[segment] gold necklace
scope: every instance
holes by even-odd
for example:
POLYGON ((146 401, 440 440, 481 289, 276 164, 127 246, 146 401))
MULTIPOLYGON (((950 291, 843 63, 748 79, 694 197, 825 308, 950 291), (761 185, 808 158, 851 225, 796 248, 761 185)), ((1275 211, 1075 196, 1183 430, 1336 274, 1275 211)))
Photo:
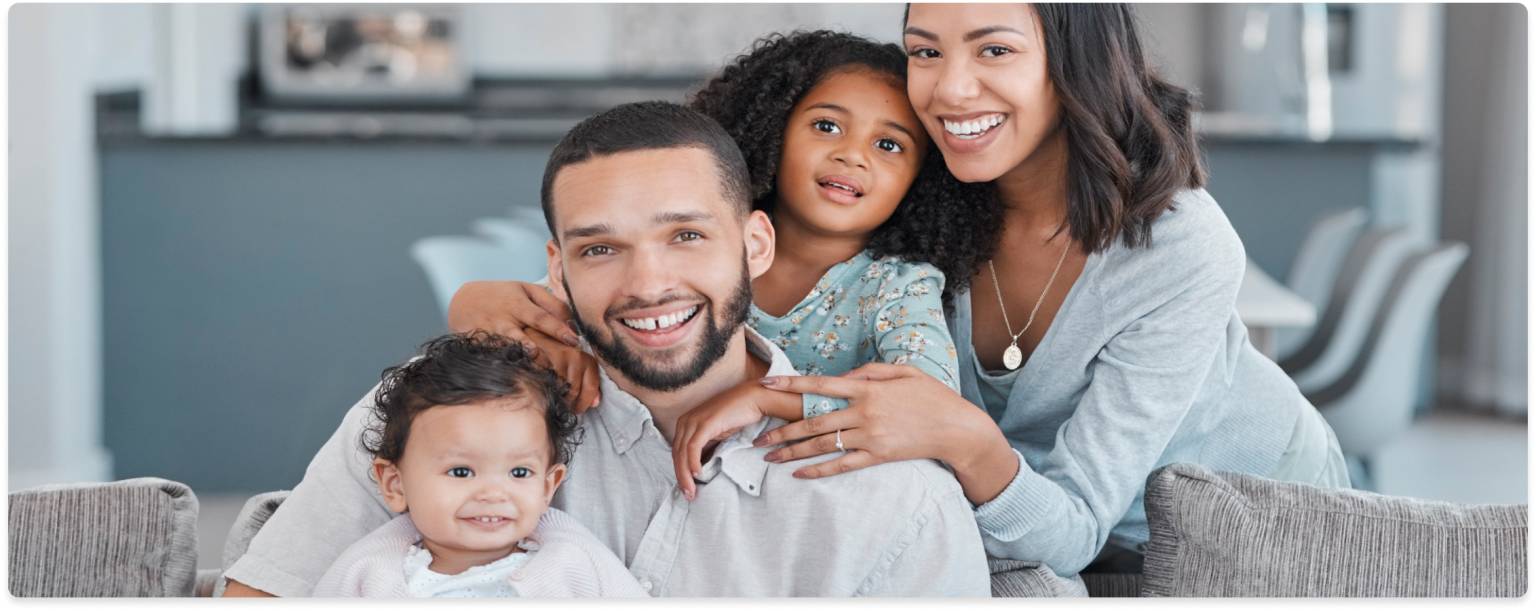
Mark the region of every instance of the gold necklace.
POLYGON ((1023 358, 1022 350, 1017 346, 1017 341, 1030 327, 1034 321, 1038 310, 1053 284, 1071 246, 1071 240, 1069 239, 1050 277, 1030 313, 1025 326, 1017 333, 1013 333, 1007 314, 994 266, 992 260, 987 261, 1007 330, 1011 336, 1010 346, 1005 350, 1003 357, 1003 363, 1010 371, 1015 370, 1022 364, 1023 358))

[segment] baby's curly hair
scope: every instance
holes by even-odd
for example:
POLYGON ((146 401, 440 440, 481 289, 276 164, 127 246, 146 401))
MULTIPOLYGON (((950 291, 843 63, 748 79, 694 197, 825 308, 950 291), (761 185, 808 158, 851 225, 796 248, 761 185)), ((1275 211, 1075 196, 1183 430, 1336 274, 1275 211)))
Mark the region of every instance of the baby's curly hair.
MULTIPOLYGON (((891 78, 891 82, 904 89, 907 56, 896 44, 878 43, 856 35, 825 30, 772 34, 760 39, 691 97, 688 105, 718 121, 738 144, 747 162, 754 208, 772 214, 783 139, 789 117, 796 104, 829 74, 862 69, 891 78)), ((972 275, 994 252, 1002 222, 1002 210, 989 183, 962 183, 949 173, 936 146, 929 144, 925 160, 909 191, 892 216, 874 231, 867 248, 877 256, 895 256, 936 266, 945 276, 944 304, 951 307, 953 295, 968 287, 972 275)))
POLYGON ((533 408, 542 408, 549 441, 552 464, 568 463, 581 435, 576 416, 565 406, 569 387, 558 375, 534 362, 521 343, 481 330, 466 334, 450 334, 431 339, 422 346, 420 356, 400 365, 383 370, 381 383, 375 395, 374 420, 363 435, 362 445, 374 457, 398 463, 403 454, 414 417, 431 407, 469 404, 482 401, 527 396, 533 399, 533 408))

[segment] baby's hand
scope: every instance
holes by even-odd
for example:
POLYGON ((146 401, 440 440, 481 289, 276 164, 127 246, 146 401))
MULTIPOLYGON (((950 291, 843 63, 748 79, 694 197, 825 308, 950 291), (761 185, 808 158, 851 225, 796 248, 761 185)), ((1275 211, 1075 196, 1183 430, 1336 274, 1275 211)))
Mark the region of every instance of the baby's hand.
POLYGON ((761 387, 755 380, 739 385, 694 408, 679 418, 673 440, 673 457, 678 485, 690 502, 696 495, 694 476, 702 469, 702 455, 723 440, 745 427, 764 418, 764 411, 755 396, 763 393, 761 387))

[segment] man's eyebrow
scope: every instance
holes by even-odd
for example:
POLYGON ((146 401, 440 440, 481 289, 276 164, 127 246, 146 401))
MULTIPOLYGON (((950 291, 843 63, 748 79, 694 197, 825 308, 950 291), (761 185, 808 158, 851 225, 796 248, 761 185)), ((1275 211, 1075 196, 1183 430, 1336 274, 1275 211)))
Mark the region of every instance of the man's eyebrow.
POLYGON ((562 239, 566 240, 604 235, 613 233, 613 227, 606 223, 599 223, 585 226, 570 228, 562 232, 562 239))
POLYGON ((714 219, 713 215, 705 212, 695 212, 664 212, 656 214, 652 218, 653 223, 658 224, 680 224, 704 221, 709 221, 714 219))

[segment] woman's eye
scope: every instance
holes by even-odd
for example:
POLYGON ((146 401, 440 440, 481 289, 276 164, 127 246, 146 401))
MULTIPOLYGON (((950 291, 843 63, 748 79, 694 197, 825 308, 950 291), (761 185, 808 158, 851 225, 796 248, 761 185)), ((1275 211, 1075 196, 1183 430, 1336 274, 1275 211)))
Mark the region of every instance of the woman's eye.
POLYGON ((449 469, 447 473, 452 477, 459 478, 467 478, 473 476, 473 471, 466 467, 456 467, 449 469))
POLYGON ((602 245, 595 245, 582 250, 581 255, 584 256, 602 256, 612 254, 612 248, 602 245))
POLYGON ((999 57, 1013 52, 1010 48, 997 45, 989 45, 981 48, 981 55, 985 57, 999 57))
POLYGON ((529 468, 523 467, 517 467, 512 469, 510 473, 513 478, 519 478, 517 479, 526 478, 532 476, 532 472, 529 468))
POLYGON ((894 140, 887 138, 878 140, 875 144, 878 148, 883 151, 895 153, 901 153, 904 149, 901 144, 894 140))
POLYGON ((822 119, 814 122, 813 124, 813 128, 825 133, 834 134, 841 133, 840 127, 835 123, 828 120, 822 119))
POLYGON ((931 59, 939 57, 938 51, 932 48, 921 47, 908 52, 908 56, 922 59, 931 59))
POLYGON ((676 239, 679 241, 692 241, 701 239, 704 237, 699 232, 693 231, 684 231, 679 233, 676 239))

